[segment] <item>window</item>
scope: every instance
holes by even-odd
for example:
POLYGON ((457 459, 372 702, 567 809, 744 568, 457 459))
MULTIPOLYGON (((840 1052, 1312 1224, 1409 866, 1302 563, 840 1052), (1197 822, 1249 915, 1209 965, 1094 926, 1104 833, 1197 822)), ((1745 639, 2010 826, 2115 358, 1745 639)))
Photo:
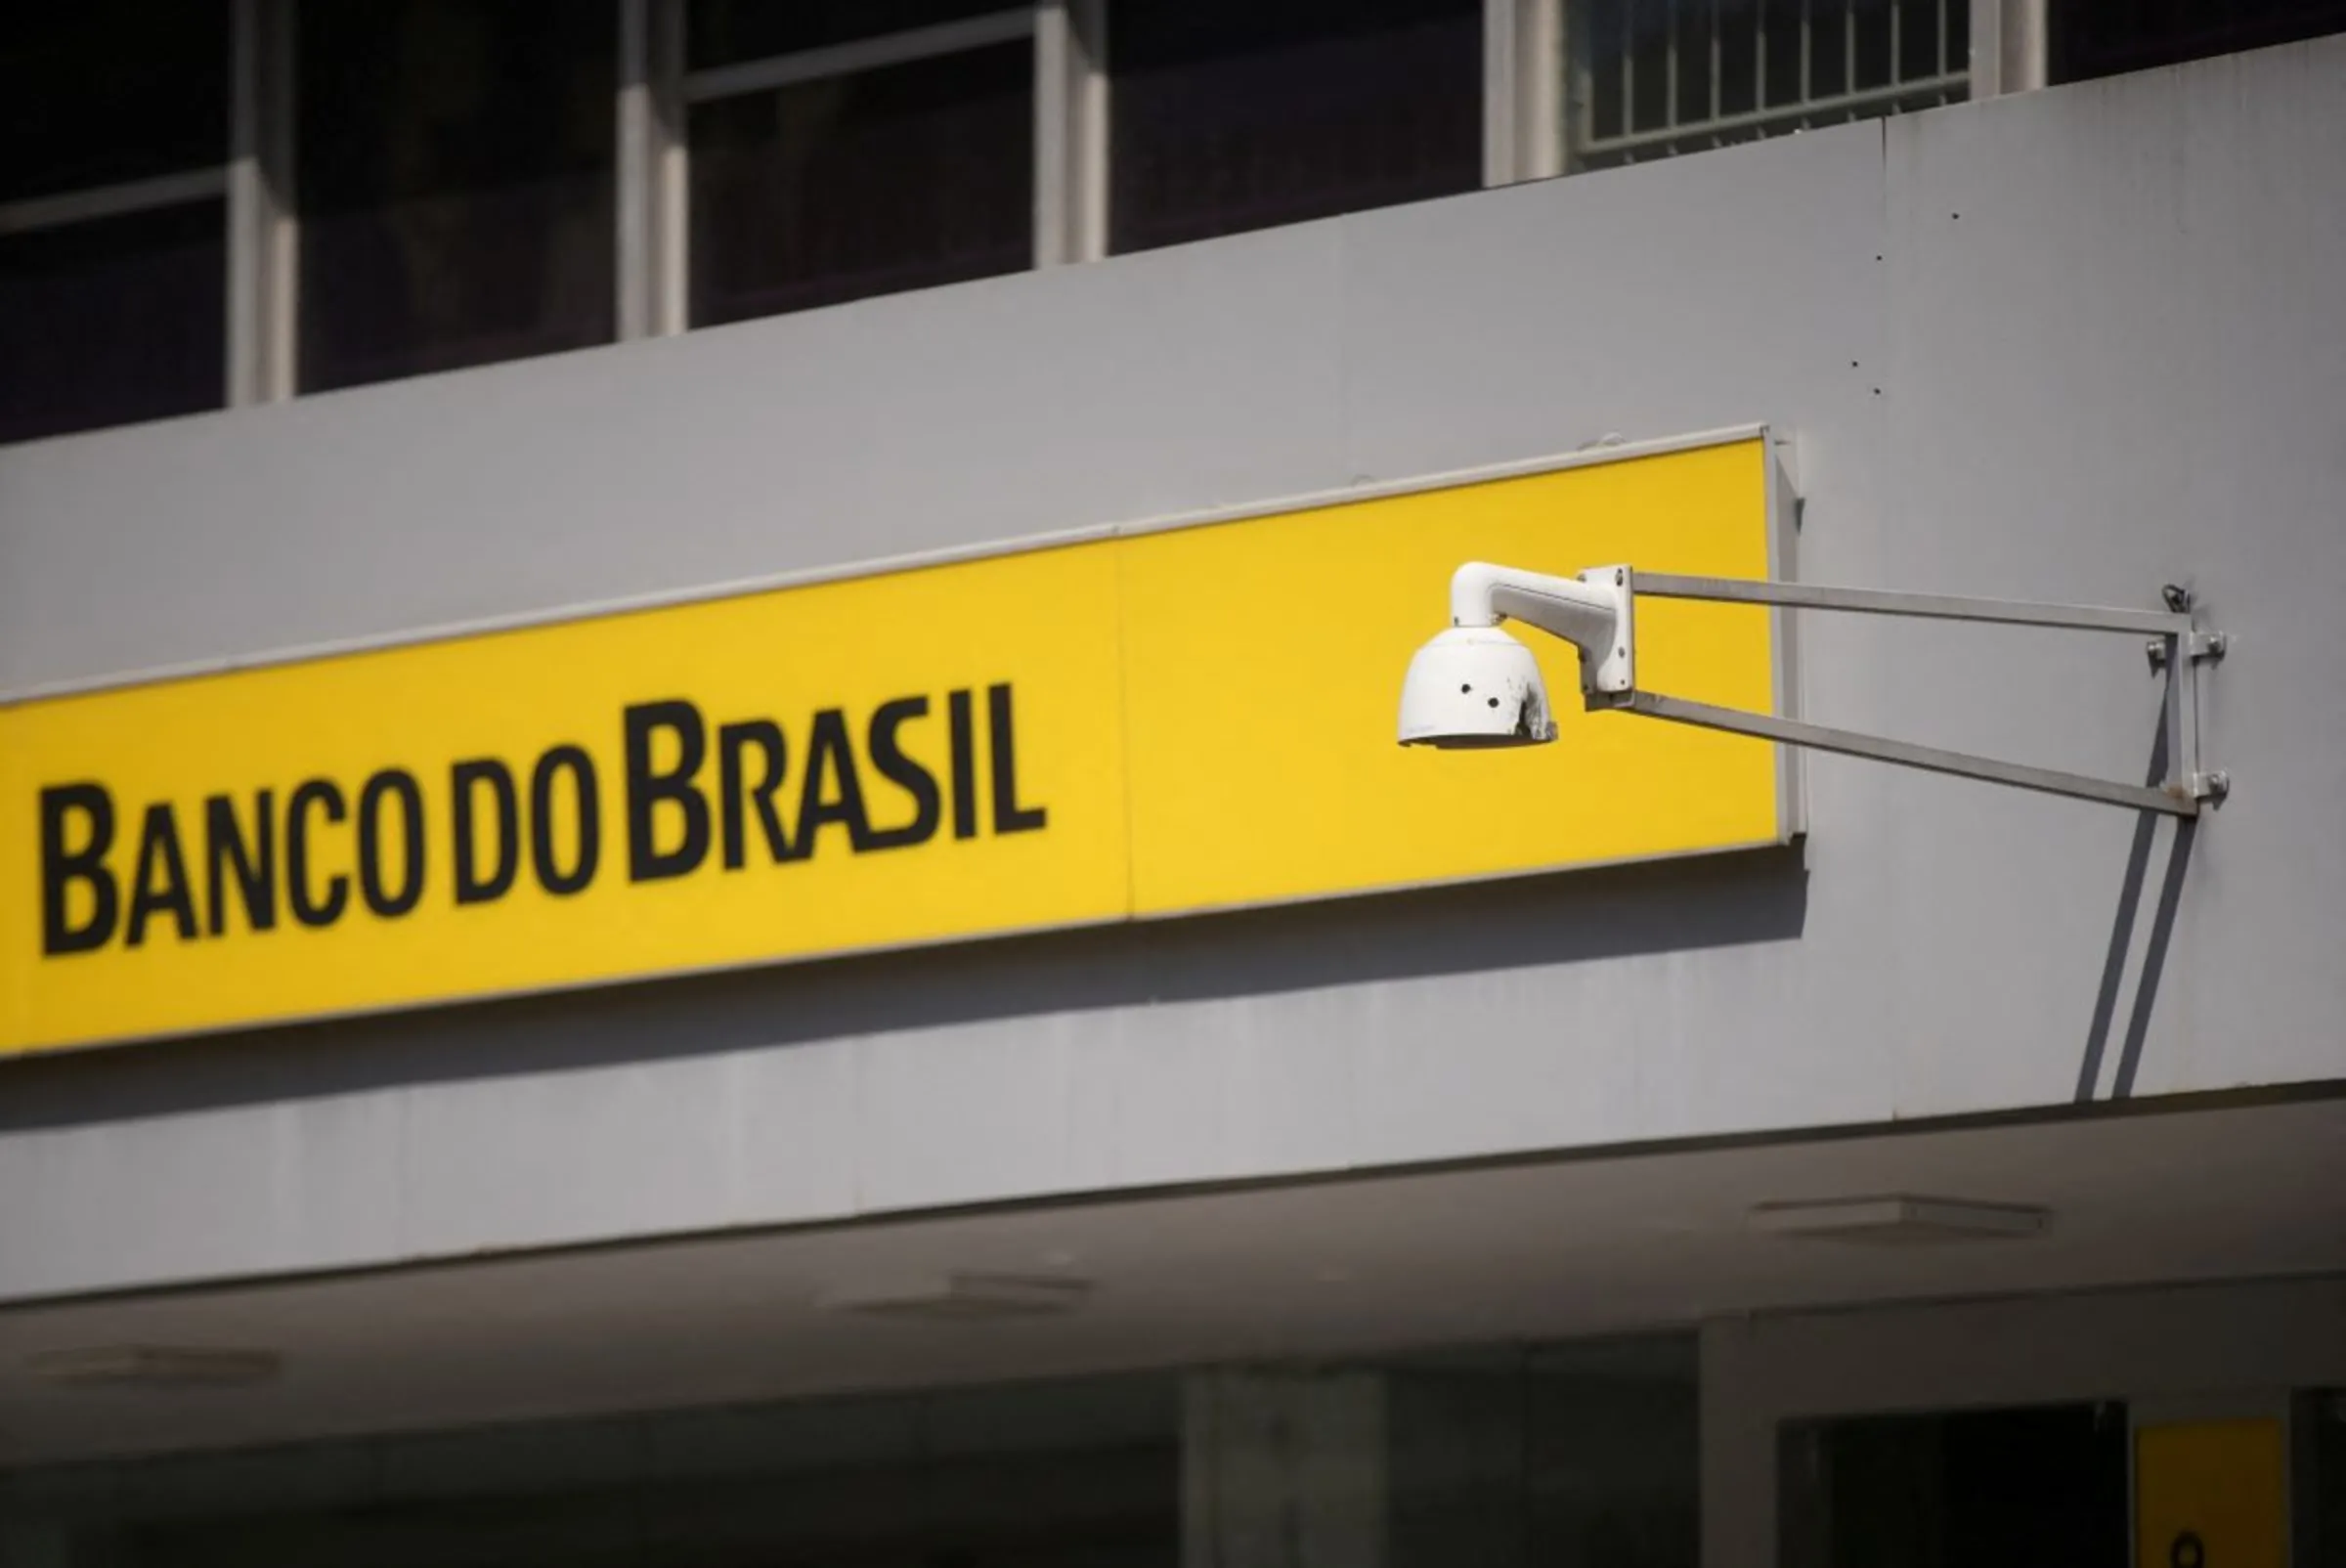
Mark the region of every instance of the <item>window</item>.
POLYGON ((1111 249, 1128 251, 1470 190, 1481 184, 1483 98, 1480 0, 1116 0, 1109 7, 1111 249))
POLYGON ((1578 29, 1567 45, 1575 80, 1570 97, 1572 166, 1575 170, 1613 166, 1822 125, 1960 102, 1967 92, 1970 0, 1596 0, 1572 10, 1578 29))
POLYGON ((616 33, 611 6, 569 0, 408 0, 394 5, 308 4, 298 20, 297 116, 301 264, 300 384, 306 390, 337 387, 607 342, 615 329, 614 185, 616 33))
POLYGON ((2339 0, 2199 0, 2148 6, 2139 0, 2059 0, 2051 6, 2051 74, 2054 81, 2081 80, 2314 37, 2346 29, 2346 4, 2339 0))
POLYGON ((220 0, 104 0, 100 3, 17 8, 0 39, 0 443, 219 407, 226 397, 227 234, 225 208, 230 79, 228 12, 220 0))
POLYGON ((1031 14, 920 0, 865 5, 749 6, 709 1, 690 11, 690 322, 697 327, 1015 271, 1032 264, 1034 76, 1031 14))

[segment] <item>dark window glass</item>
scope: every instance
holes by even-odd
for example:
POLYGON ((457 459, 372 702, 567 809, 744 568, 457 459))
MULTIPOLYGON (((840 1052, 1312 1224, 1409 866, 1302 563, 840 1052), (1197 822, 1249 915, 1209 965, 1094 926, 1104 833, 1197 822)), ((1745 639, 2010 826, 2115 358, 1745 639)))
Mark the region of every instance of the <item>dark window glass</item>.
MULTIPOLYGON (((1939 24, 1939 12, 1925 0, 1896 0, 1891 10, 1896 22, 1897 57, 1893 64, 1894 78, 1900 82, 1917 80, 1935 75, 1948 66, 1958 70, 1969 68, 1965 55, 1948 55, 1945 51, 1946 36, 1939 24)), ((1950 15, 1945 20, 1951 28, 1955 19, 1950 15)), ((1969 7, 1950 7, 1965 10, 1969 7)))
POLYGON ((1836 8, 1838 15, 1812 16, 1808 63, 1811 99, 1836 97, 1855 90, 1848 68, 1855 51, 1856 14, 1865 0, 1849 0, 1848 4, 1836 8))
POLYGON ((1032 252, 1032 50, 1019 42, 949 55, 698 106, 691 115, 692 319, 696 325, 725 322, 1012 271, 1030 265, 1032 252))
POLYGON ((1826 1420, 1787 1424, 1779 1442, 1779 1561, 1787 1568, 1877 1568, 1886 1564, 1946 1565, 1996 1564, 2001 1568, 2123 1568, 2129 1560, 2128 1442, 2125 1407, 2084 1405, 1826 1420))
POLYGON ((1266 1543, 1280 1560, 1370 1561, 1406 1568, 1697 1568, 1697 1364, 1692 1336, 1674 1333, 1545 1347, 1494 1346, 1398 1358, 1192 1369, 1011 1385, 679 1411, 51 1466, 0 1474, 0 1566, 16 1538, 35 1542, 41 1568, 302 1568, 324 1564, 612 1568, 1173 1568, 1185 1561, 1267 1562, 1266 1543))
POLYGON ((1451 1568, 1464 1563, 1551 1568, 1697 1568, 1699 1552, 1698 1372, 1692 1336, 1668 1335, 1416 1358, 1397 1364, 1385 1379, 1390 1568, 1451 1568))
POLYGON ((2055 0, 2050 9, 2052 75, 2057 82, 2087 79, 2313 37, 2346 30, 2346 0, 2055 0))
POLYGON ((0 238, 0 441, 11 441, 217 408, 225 401, 226 219, 223 202, 203 201, 0 238))
POLYGON ((318 390, 606 342, 614 334, 614 113, 616 22, 612 6, 571 0, 411 0, 398 4, 313 4, 299 16, 299 179, 302 216, 301 381, 318 390))
POLYGON ((1852 6, 1850 13, 1849 64, 1853 71, 1851 90, 1861 92, 1879 90, 1891 80, 1893 59, 1891 35, 1896 9, 1893 2, 1852 6))
POLYGON ((1804 0, 1760 0, 1755 19, 1755 28, 1762 33, 1762 77, 1760 108, 1767 108, 1803 102, 1805 71, 1812 50, 1804 40, 1809 36, 1803 26, 1804 0))
POLYGON ((1759 107, 1762 63, 1759 52, 1761 41, 1754 21, 1760 8, 1760 0, 1720 0, 1715 23, 1719 52, 1719 112, 1723 115, 1746 114, 1759 107))
POLYGON ((2300 1477, 2310 1475, 2312 1494, 2310 1505, 2305 1508, 2311 1533, 2310 1548, 2305 1555, 2312 1568, 2346 1568, 2346 1391, 2319 1390, 2300 1396, 2295 1428, 2306 1435, 2300 1440, 2311 1450, 2309 1466, 2298 1471, 2300 1477))
POLYGON ((0 1475, 0 1561, 13 1567, 10 1525, 32 1526, 41 1568, 1178 1568, 1182 1403, 1173 1377, 1134 1376, 1009 1388, 728 1409, 347 1441, 0 1475))
POLYGON ((225 0, 81 0, 58 4, 15 0, 0 22, 0 202, 224 164, 228 153, 230 68, 228 9, 225 0))
POLYGON ((1021 9, 1025 0, 692 0, 687 14, 687 65, 695 69, 777 56, 962 20, 1000 11, 1021 9))
POLYGON ((1464 0, 1129 0, 1109 7, 1112 143, 1111 240, 1114 250, 1126 251, 1469 190, 1480 184, 1482 101, 1481 4, 1464 0))

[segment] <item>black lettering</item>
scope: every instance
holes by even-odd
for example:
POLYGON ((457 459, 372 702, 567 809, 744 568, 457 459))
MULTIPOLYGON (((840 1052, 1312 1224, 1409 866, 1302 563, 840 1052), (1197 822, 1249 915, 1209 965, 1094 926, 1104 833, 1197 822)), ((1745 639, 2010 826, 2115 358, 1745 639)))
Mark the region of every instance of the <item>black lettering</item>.
POLYGON ((1047 807, 1023 807, 1019 805, 1012 697, 1012 687, 1005 682, 988 687, 989 736, 994 833, 998 835, 1043 829, 1047 823, 1047 807))
POLYGON ((954 838, 962 840, 972 839, 978 833, 972 692, 965 688, 951 691, 948 698, 951 785, 954 838))
POLYGON ((630 881, 640 882, 677 877, 694 871, 706 857, 711 840, 708 800, 693 783, 706 755, 706 730, 700 712, 688 701, 673 700, 632 706, 625 710, 624 720, 630 881), (656 809, 663 802, 676 806, 684 829, 676 849, 662 851, 656 845, 656 809), (653 735, 664 728, 675 733, 679 752, 673 767, 664 773, 653 771, 653 735))
POLYGON ((847 827, 850 849, 858 852, 869 847, 871 836, 846 719, 842 710, 832 709, 816 712, 811 724, 795 842, 799 857, 811 856, 817 848, 817 832, 824 824, 839 823, 847 827), (824 798, 825 773, 837 780, 836 798, 824 798))
POLYGON ((760 719, 724 724, 719 729, 722 849, 725 868, 739 870, 746 864, 746 807, 755 809, 771 859, 777 863, 793 857, 773 798, 784 779, 787 757, 785 737, 777 724, 760 719), (745 752, 754 745, 763 756, 758 783, 745 787, 745 752))
POLYGON ((532 856, 537 880, 549 893, 573 895, 590 885, 599 863, 599 793, 592 760, 583 748, 566 744, 549 749, 540 759, 533 771, 531 807, 532 856), (553 801, 556 778, 565 771, 571 775, 576 816, 575 854, 567 871, 558 865, 553 835, 553 801))
POLYGON ((272 930, 276 922, 273 791, 265 789, 256 792, 253 839, 248 847, 239 826, 232 799, 225 795, 212 795, 205 802, 207 930, 212 936, 224 936, 227 922, 226 870, 232 870, 241 898, 246 928, 256 933, 272 930))
POLYGON ((94 950, 111 939, 118 914, 119 893, 112 871, 104 863, 114 835, 114 813, 110 795, 101 784, 85 782, 42 788, 39 794, 43 942, 45 957, 94 950), (88 919, 77 926, 71 919, 72 886, 75 882, 87 886, 91 893, 88 919), (67 818, 78 813, 89 824, 78 848, 67 848, 67 818))
POLYGON ((314 897, 309 875, 309 821, 314 808, 323 810, 326 822, 340 823, 346 816, 345 799, 337 786, 328 780, 313 778, 298 785, 288 800, 286 833, 286 864, 288 902, 295 920, 307 928, 326 928, 340 918, 348 903, 349 878, 337 873, 326 880, 325 896, 314 897))
POLYGON ((159 911, 171 914, 180 940, 194 939, 197 933, 196 913, 175 818, 168 802, 149 806, 143 822, 124 938, 126 947, 142 946, 149 918, 159 911), (156 887, 153 873, 162 871, 162 883, 156 887))
POLYGON ((394 766, 376 771, 362 788, 357 810, 358 872, 363 899, 370 911, 382 918, 398 918, 413 910, 422 897, 425 863, 423 807, 419 787, 412 774, 394 766), (401 815, 402 863, 396 892, 385 883, 383 860, 382 804, 387 797, 397 797, 401 815))
POLYGON ((940 813, 940 798, 935 778, 926 766, 903 752, 896 732, 905 721, 926 716, 930 708, 927 698, 915 696, 888 702, 875 711, 869 724, 867 752, 877 772, 911 795, 916 808, 911 822, 901 827, 874 830, 869 834, 868 847, 875 849, 918 846, 934 836, 940 813))
POLYGON ((511 772, 501 761, 484 758, 456 762, 451 770, 455 902, 461 905, 498 899, 511 890, 518 871, 520 841, 517 793, 511 772), (495 813, 495 852, 493 869, 484 877, 478 863, 479 845, 474 816, 476 786, 489 787, 495 813))

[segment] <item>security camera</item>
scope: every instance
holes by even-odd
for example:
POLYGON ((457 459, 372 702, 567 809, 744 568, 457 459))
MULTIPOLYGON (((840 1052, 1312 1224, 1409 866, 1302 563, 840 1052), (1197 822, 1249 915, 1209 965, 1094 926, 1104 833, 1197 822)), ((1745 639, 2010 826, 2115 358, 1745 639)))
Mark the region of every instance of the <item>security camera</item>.
POLYGON ((2196 728, 2175 716, 2192 713, 2198 665, 2224 656, 2227 638, 2194 620, 2188 589, 2169 586, 2164 611, 1983 599, 1753 580, 1649 573, 1644 591, 1660 597, 2153 635, 2166 655, 2169 734, 2184 737, 2168 754, 2164 782, 2147 785, 2032 766, 1638 689, 1635 683, 1632 610, 1638 580, 1628 565, 1592 569, 1568 579, 1477 562, 1458 567, 1451 582, 1452 626, 1417 651, 1406 675, 1398 725, 1400 743, 1447 748, 1496 748, 1547 742, 1557 735, 1539 668, 1531 652, 1499 626, 1517 619, 1570 641, 1578 651, 1585 706, 2120 806, 2193 818, 2230 793, 2228 772, 2200 767, 2196 728))
POLYGON ((1628 692, 1633 688, 1632 578, 1628 566, 1593 569, 1571 580, 1474 561, 1458 568, 1452 581, 1452 624, 1415 654, 1405 678, 1398 732, 1401 744, 1462 749, 1517 746, 1552 742, 1556 733, 1542 677, 1531 650, 1499 626, 1502 618, 1522 621, 1569 640, 1579 649, 1584 693, 1628 692))

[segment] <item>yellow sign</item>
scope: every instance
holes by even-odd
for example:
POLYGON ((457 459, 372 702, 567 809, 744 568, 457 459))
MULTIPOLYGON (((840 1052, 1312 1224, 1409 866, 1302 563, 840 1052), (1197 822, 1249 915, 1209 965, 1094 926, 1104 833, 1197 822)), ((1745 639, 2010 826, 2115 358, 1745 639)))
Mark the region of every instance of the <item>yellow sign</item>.
POLYGON ((2284 1568, 2287 1560, 2287 1505, 2282 1426, 2275 1417, 2148 1425, 2135 1433, 2136 1556, 2140 1568, 2284 1568))
MULTIPOLYGON (((1770 746, 1618 715, 1559 714, 1560 746, 1462 757, 1396 746, 1395 701, 1410 655, 1445 620, 1451 569, 1475 556, 1561 571, 1623 559, 1656 571, 1768 576, 1775 470, 1764 432, 1240 518, 1131 531, 955 562, 16 703, 0 710, 0 1052, 130 1039, 1780 841, 1788 829, 1770 746)), ((1641 675, 1654 688, 1749 709, 1774 708, 1770 614, 1746 606, 1656 602, 1639 608, 1641 675)), ((1571 648, 1534 637, 1552 690, 1578 689, 1571 648)))

